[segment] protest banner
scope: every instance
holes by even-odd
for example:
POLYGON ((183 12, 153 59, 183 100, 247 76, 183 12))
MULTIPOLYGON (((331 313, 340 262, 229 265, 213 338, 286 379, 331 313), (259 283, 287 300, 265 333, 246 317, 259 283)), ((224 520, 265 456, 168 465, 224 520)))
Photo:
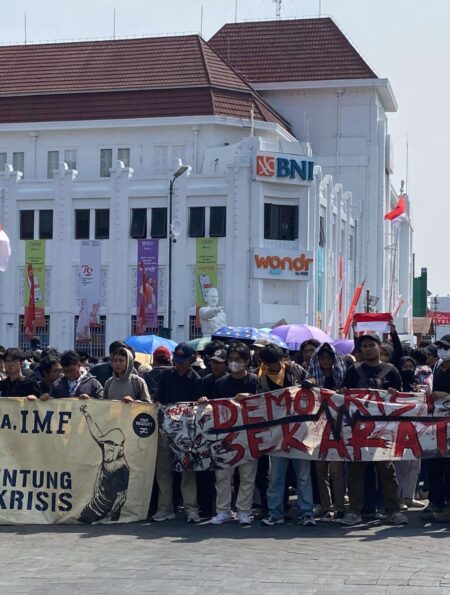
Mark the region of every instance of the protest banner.
POLYGON ((420 458, 450 456, 448 440, 448 427, 450 423, 450 398, 434 402, 423 393, 403 393, 391 394, 385 391, 354 389, 341 394, 326 390, 307 390, 293 387, 248 397, 239 403, 233 400, 213 400, 205 404, 181 403, 160 408, 160 420, 163 434, 168 438, 175 470, 190 469, 200 470, 224 468, 241 464, 265 454, 313 460, 348 461, 408 460, 420 458))
POLYGON ((0 419, 0 524, 102 523, 139 521, 147 518, 154 474, 158 435, 156 417, 156 406, 136 403, 124 404, 118 401, 104 401, 69 399, 54 399, 46 402, 30 401, 20 398, 3 398, 0 419))

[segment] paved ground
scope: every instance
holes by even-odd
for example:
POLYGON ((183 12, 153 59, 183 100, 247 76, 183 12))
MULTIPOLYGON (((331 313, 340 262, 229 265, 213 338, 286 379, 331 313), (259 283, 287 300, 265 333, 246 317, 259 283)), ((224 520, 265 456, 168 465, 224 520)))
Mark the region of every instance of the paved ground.
POLYGON ((152 523, 106 526, 33 526, 0 528, 0 593, 71 593, 84 594, 155 593, 180 595, 274 594, 346 594, 381 593, 399 595, 450 593, 450 527, 420 523, 418 513, 411 513, 409 526, 402 528, 385 526, 375 521, 371 525, 345 529, 325 522, 312 529, 289 525, 271 528, 261 527, 258 523, 244 529, 233 523, 219 527, 208 525, 194 526, 185 524, 182 518, 161 524, 152 523))

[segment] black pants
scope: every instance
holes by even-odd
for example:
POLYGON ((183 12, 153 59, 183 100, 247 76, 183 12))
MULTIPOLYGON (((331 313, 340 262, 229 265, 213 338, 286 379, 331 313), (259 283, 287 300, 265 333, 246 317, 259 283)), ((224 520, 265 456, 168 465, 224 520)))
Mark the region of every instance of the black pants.
POLYGON ((435 506, 439 508, 444 508, 446 501, 450 501, 450 459, 446 458, 438 458, 436 459, 428 459, 429 498, 429 501, 435 506))

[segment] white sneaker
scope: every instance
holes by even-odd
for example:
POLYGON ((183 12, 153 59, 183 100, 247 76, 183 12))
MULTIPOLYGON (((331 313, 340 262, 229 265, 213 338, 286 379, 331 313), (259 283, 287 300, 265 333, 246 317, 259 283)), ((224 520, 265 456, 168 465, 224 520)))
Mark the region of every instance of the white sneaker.
POLYGON ((192 511, 188 513, 187 512, 187 517, 186 519, 188 523, 200 523, 201 521, 200 517, 197 511, 192 511))
POLYGON ((242 525, 251 525, 252 521, 252 520, 251 516, 247 513, 243 512, 239 512, 238 516, 239 524, 242 525))
POLYGON ((352 513, 350 512, 345 515, 341 522, 341 524, 348 526, 351 526, 362 523, 361 515, 355 514, 357 513, 352 513))
POLYGON ((217 514, 212 518, 211 517, 210 523, 214 525, 220 525, 231 521, 232 520, 232 516, 230 512, 221 512, 217 514))
POLYGON ((153 521, 160 522, 168 520, 173 520, 176 518, 174 513, 164 512, 160 511, 155 513, 152 518, 153 521))

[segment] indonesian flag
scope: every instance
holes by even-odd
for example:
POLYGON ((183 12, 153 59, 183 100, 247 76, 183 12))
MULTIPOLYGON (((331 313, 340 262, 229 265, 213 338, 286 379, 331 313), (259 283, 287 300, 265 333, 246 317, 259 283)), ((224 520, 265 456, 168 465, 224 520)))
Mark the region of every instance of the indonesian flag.
POLYGON ((401 223, 407 220, 406 209, 406 204, 405 195, 400 195, 396 207, 391 211, 385 214, 384 219, 390 221, 394 224, 401 223))
POLYGON ((370 331, 377 332, 390 332, 390 324, 392 320, 392 313, 355 313, 353 319, 356 324, 355 332, 366 332, 370 331))
POLYGON ((32 265, 28 263, 27 270, 27 275, 29 287, 29 298, 28 305, 25 307, 24 320, 23 324, 24 328, 24 333, 27 338, 29 338, 35 334, 35 321, 36 317, 35 296, 35 292, 34 273, 32 265))

